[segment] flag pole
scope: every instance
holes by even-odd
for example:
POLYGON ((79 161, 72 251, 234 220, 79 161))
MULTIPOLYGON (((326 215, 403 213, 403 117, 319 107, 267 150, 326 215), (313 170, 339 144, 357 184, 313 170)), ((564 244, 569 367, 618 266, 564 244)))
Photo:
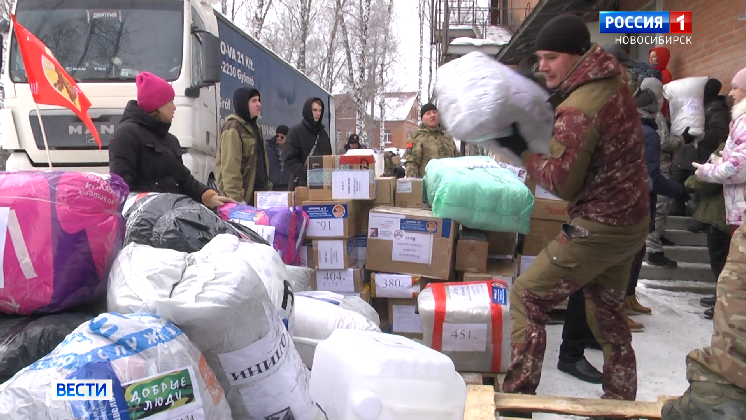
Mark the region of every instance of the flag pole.
POLYGON ((45 131, 43 122, 40 114, 40 110, 37 102, 36 104, 37 116, 38 118, 42 134, 46 152, 48 163, 50 170, 53 169, 53 168, 50 151, 47 138, 45 131))

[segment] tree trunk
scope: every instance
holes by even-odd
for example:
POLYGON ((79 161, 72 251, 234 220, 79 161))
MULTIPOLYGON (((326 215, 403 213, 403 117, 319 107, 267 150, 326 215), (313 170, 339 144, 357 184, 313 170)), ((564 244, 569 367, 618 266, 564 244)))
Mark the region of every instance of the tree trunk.
POLYGON ((306 54, 307 42, 310 26, 311 0, 300 0, 300 37, 299 42, 300 44, 297 65, 298 70, 305 73, 306 69, 306 54))

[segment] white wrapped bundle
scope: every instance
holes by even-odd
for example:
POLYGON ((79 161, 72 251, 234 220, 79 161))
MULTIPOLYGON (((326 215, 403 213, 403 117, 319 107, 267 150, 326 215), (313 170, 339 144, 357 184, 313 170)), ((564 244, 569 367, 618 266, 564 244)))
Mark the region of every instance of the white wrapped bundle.
POLYGON ((76 328, 52 353, 19 372, 12 378, 0 386, 0 418, 7 420, 45 419, 52 420, 85 419, 115 419, 128 412, 131 418, 182 418, 232 420, 231 412, 224 396, 224 391, 199 350, 178 327, 152 314, 123 315, 104 313, 76 328), (50 398, 55 381, 65 379, 109 379, 113 381, 114 401, 87 400, 69 401, 50 398))
POLYGON ((443 123, 449 133, 458 140, 475 143, 510 135, 512 123, 517 122, 521 133, 529 144, 529 149, 541 153, 547 153, 549 140, 551 139, 554 117, 553 109, 548 102, 549 93, 536 83, 496 60, 480 52, 473 52, 445 64, 438 69, 435 92, 443 123))
POLYGON ((312 368, 313 359, 316 347, 321 342, 327 339, 335 329, 346 329, 381 332, 379 315, 369 304, 357 296, 345 296, 331 292, 323 291, 312 291, 295 293, 296 305, 295 323, 292 333, 293 340, 303 361, 308 368, 312 368))
POLYGON ((508 302, 508 285, 500 280, 488 281, 453 283, 431 283, 418 295, 418 307, 422 325, 423 338, 422 343, 449 356, 458 371, 485 372, 506 372, 510 361, 511 325, 508 302))
POLYGON ((709 77, 701 76, 703 77, 691 77, 675 80, 663 86, 664 96, 669 102, 669 106, 671 121, 670 133, 680 137, 686 128, 690 126, 689 133, 700 140, 704 133, 705 118, 704 111, 704 87, 709 77))
POLYGON ((113 269, 110 278, 108 299, 109 309, 124 312, 142 310, 153 311, 180 326, 204 354, 208 364, 212 367, 225 391, 234 420, 256 420, 268 418, 293 418, 297 420, 325 420, 325 415, 311 399, 308 388, 309 372, 302 362, 286 328, 269 296, 264 282, 242 255, 241 247, 225 252, 225 235, 218 235, 199 252, 185 255, 183 272, 177 254, 167 255, 164 261, 151 261, 156 257, 155 250, 143 245, 128 245, 117 260, 119 268, 113 269))

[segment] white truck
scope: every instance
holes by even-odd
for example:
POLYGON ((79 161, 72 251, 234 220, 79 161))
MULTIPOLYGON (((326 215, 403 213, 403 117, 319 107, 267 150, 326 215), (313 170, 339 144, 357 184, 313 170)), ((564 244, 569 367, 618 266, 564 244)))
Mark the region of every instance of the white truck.
MULTIPOLYGON (((327 110, 322 118, 330 135, 335 133, 333 96, 233 24, 213 8, 209 0, 18 0, 14 8, 17 21, 47 45, 92 103, 89 113, 100 134, 104 149, 99 150, 91 134, 71 111, 59 107, 39 105, 41 116, 47 136, 53 167, 58 170, 108 172, 108 144, 129 100, 136 98, 135 78, 140 71, 149 71, 169 81, 176 91, 175 103, 177 108, 171 130, 188 153, 183 156, 184 162, 198 180, 214 186, 214 159, 220 128, 224 120, 233 110, 232 94, 239 86, 253 86, 261 92, 262 114, 259 120, 265 139, 271 137, 279 124, 291 126, 301 121, 303 104, 308 97, 322 97, 327 110)), ((4 52, 0 79, 5 93, 4 107, 0 111, 0 145, 11 153, 6 165, 7 171, 43 169, 49 166, 37 114, 12 26, 6 21, 0 24, 10 30, 10 48, 4 52)))

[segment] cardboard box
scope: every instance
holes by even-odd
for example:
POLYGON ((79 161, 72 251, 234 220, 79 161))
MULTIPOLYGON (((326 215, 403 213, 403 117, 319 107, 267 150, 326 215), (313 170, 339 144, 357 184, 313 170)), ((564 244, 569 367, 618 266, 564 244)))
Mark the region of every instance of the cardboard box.
POLYGON ((524 237, 522 252, 522 254, 529 255, 538 255, 560 232, 563 222, 559 221, 550 220, 530 219, 530 233, 524 237))
POLYGON ((531 216, 532 219, 549 220, 553 220, 565 222, 569 221, 568 210, 568 203, 564 201, 550 200, 546 199, 536 198, 531 216))
POLYGON ((356 222, 358 227, 357 232, 358 234, 363 235, 367 237, 368 230, 369 216, 369 212, 374 208, 379 206, 370 201, 357 201, 359 210, 356 218, 356 222))
POLYGON ((496 279, 505 281, 511 287, 518 274, 518 263, 514 260, 490 260, 487 265, 487 270, 483 273, 473 273, 467 272, 463 273, 462 281, 466 282, 479 281, 490 281, 496 279))
POLYGON ((317 239, 313 240, 313 254, 316 259, 317 265, 311 268, 330 270, 340 270, 352 267, 357 261, 358 256, 356 246, 357 239, 353 238, 347 239, 317 239))
POLYGON ((358 207, 357 202, 351 200, 343 201, 327 200, 325 201, 309 201, 303 202, 303 210, 309 215, 309 224, 307 232, 307 238, 348 238, 353 236, 357 233, 356 216, 358 213, 358 207))
POLYGON ((373 200, 376 196, 375 169, 375 159, 372 155, 350 156, 346 155, 340 156, 310 156, 308 162, 307 180, 310 201, 329 200, 373 200))
POLYGON ((309 201, 308 194, 308 188, 306 187, 296 187, 295 190, 295 204, 300 205, 304 202, 309 201))
POLYGON ((366 268, 373 271, 415 274, 445 280, 451 278, 455 249, 455 240, 457 225, 453 220, 436 218, 430 210, 409 209, 392 207, 377 207, 370 212, 369 221, 366 268))
POLYGON ((486 233, 488 244, 488 257, 496 259, 511 259, 515 257, 516 252, 516 248, 518 241, 518 237, 517 233, 503 232, 497 232, 487 231, 486 233))
POLYGON ((312 290, 324 291, 328 291, 342 294, 347 293, 361 293, 366 282, 368 282, 366 270, 360 265, 343 270, 317 270, 315 276, 311 278, 310 286, 312 290))
POLYGON ((371 283, 366 283, 363 287, 361 291, 362 292, 356 293, 358 292, 348 293, 339 293, 345 296, 353 296, 361 298, 361 299, 370 304, 371 302, 371 283))
POLYGON ((384 206, 394 206, 395 194, 397 182, 397 178, 391 177, 379 177, 375 178, 376 186, 376 198, 371 202, 375 205, 384 206))
POLYGON ((402 208, 412 208, 421 209, 423 206, 423 195, 424 187, 422 179, 414 178, 405 178, 396 180, 395 206, 402 208))
POLYGON ((485 239, 467 238, 462 238, 457 241, 455 270, 469 272, 483 272, 487 269, 487 264, 489 243, 485 239))
POLYGON ((396 298, 407 299, 416 298, 421 289, 421 277, 413 275, 381 273, 371 273, 371 296, 375 298, 396 298))
POLYGON ((357 259, 358 263, 364 264, 366 260, 367 254, 367 235, 359 235, 354 237, 356 250, 357 250, 357 259))
POLYGON ((517 266, 518 271, 517 275, 524 273, 529 266, 534 263, 537 257, 538 256, 532 255, 520 255, 517 261, 518 267, 517 266))
POLYGON ((275 207, 295 207, 295 192, 269 191, 254 191, 254 207, 261 209, 267 209, 275 207))
POLYGON ((414 339, 422 339, 422 328, 420 316, 417 312, 417 299, 388 299, 388 309, 389 321, 391 325, 391 333, 414 339))
POLYGON ((308 268, 317 268, 317 262, 313 252, 312 243, 308 242, 301 246, 301 250, 300 251, 301 255, 301 259, 300 266, 308 268))

